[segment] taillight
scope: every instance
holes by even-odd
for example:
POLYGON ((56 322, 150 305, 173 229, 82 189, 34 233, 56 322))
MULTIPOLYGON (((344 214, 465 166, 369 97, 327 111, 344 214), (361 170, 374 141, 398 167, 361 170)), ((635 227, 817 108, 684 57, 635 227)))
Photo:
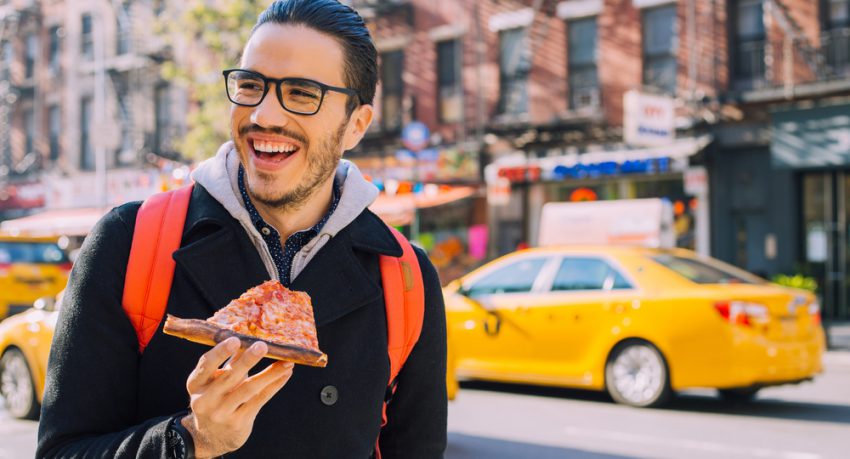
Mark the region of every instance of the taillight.
POLYGON ((765 321, 769 316, 768 309, 764 304, 742 301, 721 301, 714 304, 716 310, 727 322, 738 325, 747 326, 752 326, 754 322, 765 321))
POLYGON ((821 324, 821 309, 819 303, 815 300, 810 303, 808 307, 808 312, 811 317, 813 323, 817 324, 821 324))
POLYGON ((65 272, 66 273, 70 272, 72 268, 72 263, 70 262, 64 262, 66 263, 61 263, 57 265, 59 269, 65 272))
POLYGON ((11 263, 0 263, 0 276, 6 276, 8 275, 12 265, 11 263))

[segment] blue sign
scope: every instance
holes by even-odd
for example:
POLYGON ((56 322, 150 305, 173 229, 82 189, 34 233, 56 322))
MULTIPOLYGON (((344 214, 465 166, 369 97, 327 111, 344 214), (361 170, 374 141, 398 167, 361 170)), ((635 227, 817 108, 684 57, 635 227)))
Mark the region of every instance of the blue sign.
POLYGON ((654 158, 656 159, 638 160, 633 160, 622 163, 618 163, 613 161, 589 164, 578 164, 574 166, 568 166, 560 165, 556 166, 552 172, 553 178, 557 180, 570 179, 577 179, 607 177, 625 175, 666 173, 671 171, 670 158, 654 158))
POLYGON ((430 134, 428 127, 424 124, 420 122, 412 122, 407 124, 402 131, 402 143, 409 149, 413 151, 418 151, 424 148, 429 144, 430 134))

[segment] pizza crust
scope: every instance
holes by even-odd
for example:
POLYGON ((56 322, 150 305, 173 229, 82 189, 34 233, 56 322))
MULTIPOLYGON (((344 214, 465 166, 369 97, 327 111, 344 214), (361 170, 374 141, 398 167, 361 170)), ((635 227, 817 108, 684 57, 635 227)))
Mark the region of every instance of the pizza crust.
POLYGON ((268 345, 268 352, 265 357, 279 360, 283 360, 305 365, 324 368, 327 364, 327 355, 319 351, 289 344, 281 344, 235 332, 204 320, 194 319, 182 319, 169 314, 166 318, 163 331, 167 334, 202 344, 213 346, 233 336, 239 338, 242 349, 246 349, 256 341, 263 341, 268 345))

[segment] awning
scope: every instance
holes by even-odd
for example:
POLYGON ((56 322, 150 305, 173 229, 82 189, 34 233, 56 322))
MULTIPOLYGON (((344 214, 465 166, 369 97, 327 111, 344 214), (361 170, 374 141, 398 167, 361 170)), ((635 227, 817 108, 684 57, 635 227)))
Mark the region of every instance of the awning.
POLYGON ((0 231, 11 234, 23 234, 33 236, 86 236, 108 209, 94 208, 80 208, 78 209, 70 209, 50 210, 20 218, 5 221, 0 224, 0 231))
POLYGON ((700 152, 711 143, 714 138, 710 135, 703 135, 698 137, 689 137, 676 140, 668 145, 640 148, 627 148, 582 152, 574 152, 560 155, 537 158, 527 158, 526 154, 521 152, 504 157, 485 167, 485 178, 488 183, 495 183, 498 178, 498 172, 500 168, 522 166, 539 166, 545 176, 549 172, 560 166, 572 167, 578 165, 588 165, 613 162, 618 164, 622 164, 632 161, 641 161, 665 158, 674 160, 687 158, 700 152))
POLYGON ((369 208, 386 222, 394 226, 402 226, 409 225, 413 220, 415 210, 419 209, 436 207, 467 198, 473 195, 476 191, 474 187, 456 187, 430 195, 424 193, 389 196, 382 193, 369 208))

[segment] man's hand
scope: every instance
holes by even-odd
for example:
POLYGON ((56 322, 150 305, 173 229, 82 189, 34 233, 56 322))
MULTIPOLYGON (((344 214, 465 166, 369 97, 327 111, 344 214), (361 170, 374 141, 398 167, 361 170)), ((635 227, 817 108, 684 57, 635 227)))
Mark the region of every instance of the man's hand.
POLYGON ((249 377, 248 372, 267 353, 267 344, 258 341, 244 351, 240 351, 239 339, 230 338, 217 345, 201 357, 196 367, 187 380, 191 413, 180 421, 192 435, 195 447, 195 453, 198 458, 216 457, 240 448, 247 440, 252 430, 254 421, 259 411, 287 382, 291 376, 294 364, 290 362, 275 362, 261 372, 249 377), (226 366, 218 368, 229 359, 226 366))

